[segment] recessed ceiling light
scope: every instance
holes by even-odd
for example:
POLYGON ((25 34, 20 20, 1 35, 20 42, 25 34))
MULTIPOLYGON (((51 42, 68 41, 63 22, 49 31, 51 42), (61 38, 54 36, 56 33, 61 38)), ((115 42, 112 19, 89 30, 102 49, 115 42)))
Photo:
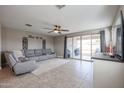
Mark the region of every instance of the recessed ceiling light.
POLYGON ((26 26, 31 27, 33 25, 29 24, 25 24, 26 26))
POLYGON ((56 5, 57 8, 60 9, 64 8, 66 6, 64 5, 56 5))

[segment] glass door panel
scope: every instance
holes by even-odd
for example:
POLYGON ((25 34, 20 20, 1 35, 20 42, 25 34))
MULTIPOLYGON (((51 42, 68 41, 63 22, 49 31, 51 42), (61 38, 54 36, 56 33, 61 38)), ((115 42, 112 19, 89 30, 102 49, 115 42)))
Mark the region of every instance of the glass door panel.
POLYGON ((82 52, 81 50, 82 54, 82 59, 89 60, 91 59, 91 35, 85 35, 83 36, 82 37, 82 52))
POLYGON ((73 46, 72 42, 72 38, 67 38, 67 48, 66 52, 67 58, 72 58, 72 46, 73 46))
POLYGON ((92 34, 92 55, 99 54, 101 49, 100 48, 100 34, 92 34))
POLYGON ((80 41, 80 36, 75 36, 77 37, 73 37, 73 58, 80 59, 80 43, 81 39, 80 41))

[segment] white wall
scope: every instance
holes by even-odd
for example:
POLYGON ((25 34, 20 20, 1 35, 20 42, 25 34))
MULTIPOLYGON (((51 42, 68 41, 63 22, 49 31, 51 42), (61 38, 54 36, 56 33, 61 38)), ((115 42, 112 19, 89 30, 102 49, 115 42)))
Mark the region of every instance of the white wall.
POLYGON ((0 70, 1 68, 1 24, 0 26, 0 70))
POLYGON ((112 38, 113 46, 116 46, 116 30, 115 25, 118 21, 120 14, 120 10, 122 10, 123 14, 124 17, 124 5, 123 5, 121 6, 120 6, 114 19, 112 25, 113 29, 112 27, 112 38))
MULTIPOLYGON (((22 38, 27 36, 30 35, 39 36, 46 40, 46 48, 52 48, 50 49, 54 50, 54 42, 53 37, 49 36, 46 36, 39 34, 29 32, 17 30, 15 29, 7 28, 3 27, 5 28, 2 28, 2 51, 5 51, 18 50, 22 49, 22 38)), ((34 44, 34 40, 32 43, 32 45, 30 42, 31 47, 30 45, 30 48, 39 48, 43 45, 38 44, 34 44)))
POLYGON ((108 28, 106 28, 105 31, 105 37, 106 47, 108 47, 110 43, 111 37, 110 29, 108 28))
POLYGON ((58 57, 63 57, 64 55, 64 36, 58 36, 54 38, 54 41, 55 51, 58 57))
POLYGON ((94 85, 92 85, 96 88, 124 88, 124 63, 114 62, 103 60, 94 60, 93 67, 93 81, 94 85))

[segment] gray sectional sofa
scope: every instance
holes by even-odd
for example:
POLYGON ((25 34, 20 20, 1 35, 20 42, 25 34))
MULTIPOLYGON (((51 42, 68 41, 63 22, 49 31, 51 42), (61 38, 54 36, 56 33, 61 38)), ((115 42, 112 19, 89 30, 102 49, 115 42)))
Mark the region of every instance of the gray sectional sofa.
POLYGON ((28 49, 30 50, 25 50, 24 53, 25 57, 30 59, 31 60, 35 60, 37 62, 48 59, 53 58, 57 57, 56 56, 56 54, 54 51, 53 53, 51 49, 28 49))
POLYGON ((47 59, 54 58, 56 57, 56 53, 54 51, 53 53, 51 49, 27 49, 29 50, 18 51, 17 53, 14 51, 5 52, 5 56, 8 64, 12 71, 17 75, 33 71, 34 70, 38 67, 37 66, 36 62, 42 61, 47 59))

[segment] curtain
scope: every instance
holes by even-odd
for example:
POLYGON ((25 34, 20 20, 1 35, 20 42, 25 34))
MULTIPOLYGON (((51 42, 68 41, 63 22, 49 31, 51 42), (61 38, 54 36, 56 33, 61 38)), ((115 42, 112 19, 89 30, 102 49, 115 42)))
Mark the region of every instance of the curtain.
POLYGON ((46 49, 46 40, 43 40, 42 43, 42 48, 45 49, 46 49))
POLYGON ((64 58, 66 58, 66 54, 67 42, 67 37, 65 35, 64 40, 64 58))
POLYGON ((101 52, 106 52, 106 44, 105 40, 106 42, 105 37, 105 31, 103 30, 104 31, 100 31, 100 35, 101 47, 101 52))
POLYGON ((116 35, 117 38, 116 39, 117 43, 116 41, 116 53, 118 56, 119 58, 120 56, 119 60, 122 56, 122 40, 121 33, 122 35, 121 30, 121 28, 117 28, 116 35))

